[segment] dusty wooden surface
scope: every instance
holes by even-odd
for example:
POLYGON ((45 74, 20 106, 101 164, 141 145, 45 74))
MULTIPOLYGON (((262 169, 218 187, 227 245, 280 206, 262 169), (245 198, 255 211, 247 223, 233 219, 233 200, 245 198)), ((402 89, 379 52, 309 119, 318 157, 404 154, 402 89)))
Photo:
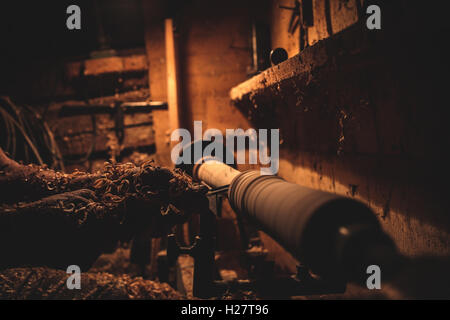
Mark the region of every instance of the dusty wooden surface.
POLYGON ((330 38, 321 41, 281 64, 271 68, 231 89, 230 99, 256 128, 280 128, 280 175, 295 183, 356 198, 365 202, 376 212, 384 228, 395 240, 401 251, 409 256, 428 255, 448 256, 450 246, 450 219, 445 201, 446 181, 443 174, 446 166, 444 151, 446 133, 447 101, 445 85, 439 79, 446 79, 449 68, 448 59, 443 58, 444 46, 442 40, 448 29, 435 19, 423 29, 411 27, 417 12, 408 12, 397 20, 386 13, 382 32, 369 32, 363 24, 357 24, 330 38), (428 46, 416 47, 416 36, 429 36, 428 46), (426 60, 428 65, 415 63, 426 60))

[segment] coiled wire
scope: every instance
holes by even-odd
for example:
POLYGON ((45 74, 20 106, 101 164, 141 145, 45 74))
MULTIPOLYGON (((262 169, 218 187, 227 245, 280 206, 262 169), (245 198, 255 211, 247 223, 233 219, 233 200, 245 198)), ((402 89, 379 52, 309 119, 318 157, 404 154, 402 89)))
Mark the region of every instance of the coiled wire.
POLYGON ((61 154, 52 132, 47 124, 42 118, 34 109, 27 106, 18 106, 8 97, 0 96, 0 147, 9 154, 12 159, 26 163, 36 163, 40 165, 46 165, 52 168, 64 171, 64 165, 61 154))

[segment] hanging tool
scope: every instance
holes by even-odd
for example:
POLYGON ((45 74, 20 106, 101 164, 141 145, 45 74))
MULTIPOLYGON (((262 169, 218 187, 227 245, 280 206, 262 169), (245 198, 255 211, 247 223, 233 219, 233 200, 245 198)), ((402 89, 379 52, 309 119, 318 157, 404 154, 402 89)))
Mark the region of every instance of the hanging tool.
POLYGON ((294 7, 289 7, 281 5, 279 5, 279 8, 293 11, 290 20, 289 24, 288 31, 291 34, 295 33, 295 32, 298 27, 300 23, 300 2, 297 0, 295 0, 294 5, 294 7))

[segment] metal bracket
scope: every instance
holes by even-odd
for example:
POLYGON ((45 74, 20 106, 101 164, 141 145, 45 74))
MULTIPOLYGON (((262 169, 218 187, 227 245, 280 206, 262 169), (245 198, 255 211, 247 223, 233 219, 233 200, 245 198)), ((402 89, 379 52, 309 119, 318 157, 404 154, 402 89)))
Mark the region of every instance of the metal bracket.
POLYGON ((228 191, 229 185, 228 185, 217 188, 214 189, 208 186, 207 187, 211 190, 205 195, 208 197, 210 210, 218 217, 222 217, 222 203, 223 199, 227 197, 227 193, 228 191))
POLYGON ((125 135, 124 124, 124 107, 123 109, 122 104, 120 101, 116 101, 115 106, 115 111, 114 118, 116 135, 120 145, 121 144, 122 144, 125 135))

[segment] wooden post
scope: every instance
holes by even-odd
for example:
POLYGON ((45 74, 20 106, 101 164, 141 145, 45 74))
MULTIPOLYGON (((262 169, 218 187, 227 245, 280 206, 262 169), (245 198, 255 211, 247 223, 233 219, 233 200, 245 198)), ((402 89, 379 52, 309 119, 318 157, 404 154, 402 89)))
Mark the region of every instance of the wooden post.
MULTIPOLYGON (((146 29, 145 35, 146 51, 148 63, 149 94, 151 100, 158 101, 167 101, 166 59, 165 58, 165 29, 163 17, 165 9, 164 4, 156 0, 143 0, 143 7, 145 19, 146 29)), ((171 148, 170 141, 169 112, 166 110, 152 110, 156 151, 155 160, 160 165, 168 167, 174 167, 170 155, 171 148)))
POLYGON ((172 131, 180 127, 180 91, 179 74, 177 50, 177 42, 174 33, 174 26, 173 19, 165 19, 165 32, 166 54, 167 80, 167 93, 169 116, 170 130, 172 131))

